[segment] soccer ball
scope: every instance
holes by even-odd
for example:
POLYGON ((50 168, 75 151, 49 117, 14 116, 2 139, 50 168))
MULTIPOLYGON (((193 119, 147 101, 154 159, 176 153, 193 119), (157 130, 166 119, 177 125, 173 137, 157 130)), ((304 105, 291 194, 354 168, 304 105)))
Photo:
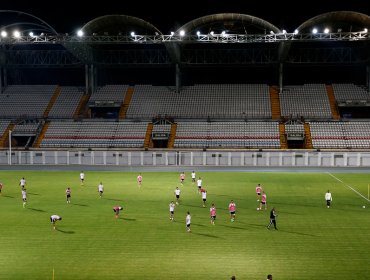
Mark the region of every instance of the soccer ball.
POLYGON ((259 208, 255 209, 258 211, 259 211, 259 208))
POLYGON ((366 206, 364 205, 361 207, 366 208, 366 206))

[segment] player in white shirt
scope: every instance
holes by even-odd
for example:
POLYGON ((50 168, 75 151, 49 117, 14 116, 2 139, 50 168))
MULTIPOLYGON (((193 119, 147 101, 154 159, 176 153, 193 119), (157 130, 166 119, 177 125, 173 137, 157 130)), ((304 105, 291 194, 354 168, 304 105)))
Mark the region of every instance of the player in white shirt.
POLYGON ((85 175, 83 171, 81 171, 80 176, 80 180, 82 187, 84 184, 85 175))
POLYGON ((23 208, 25 208, 27 201, 27 193, 25 188, 23 189, 22 190, 22 194, 23 208))
POLYGON ((205 189, 201 189, 201 193, 203 202, 203 207, 206 207, 207 191, 205 189))
POLYGON ((174 191, 176 198, 176 203, 178 206, 180 197, 181 189, 180 191, 179 187, 176 187, 175 191, 174 191))
POLYGON ((66 199, 67 203, 71 203, 71 191, 70 187, 67 187, 66 192, 65 190, 66 194, 66 199))
POLYGON ((195 184, 196 179, 196 175, 195 171, 192 171, 191 176, 193 184, 194 182, 195 184))
POLYGON ((174 219, 174 214, 175 204, 172 200, 169 205, 170 219, 172 222, 174 219))
POLYGON ((328 190, 326 194, 325 195, 325 199, 327 204, 327 208, 330 208, 331 203, 332 199, 332 195, 329 190, 328 190))
POLYGON ((20 180, 20 183, 19 184, 22 190, 24 189, 26 185, 26 181, 24 177, 23 176, 20 180))
POLYGON ((100 184, 99 183, 98 187, 99 196, 101 199, 104 191, 104 187, 101 181, 100 184))
POLYGON ((62 217, 61 217, 57 215, 52 215, 50 218, 50 220, 53 225, 53 228, 55 231, 56 227, 56 221, 61 220, 62 220, 62 217))
POLYGON ((197 181, 198 192, 200 195, 201 191, 202 185, 202 180, 200 176, 197 181))
POLYGON ((190 229, 191 223, 191 216, 189 211, 187 212, 186 221, 186 226, 187 232, 191 233, 189 232, 191 232, 191 227, 190 229))

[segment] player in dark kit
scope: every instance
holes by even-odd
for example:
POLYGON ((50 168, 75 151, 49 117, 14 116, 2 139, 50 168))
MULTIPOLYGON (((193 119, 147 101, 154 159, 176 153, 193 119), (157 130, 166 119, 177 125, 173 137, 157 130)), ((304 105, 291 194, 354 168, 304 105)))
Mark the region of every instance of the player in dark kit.
POLYGON ((271 208, 273 209, 270 212, 270 222, 267 227, 269 229, 272 224, 273 224, 275 229, 277 230, 276 224, 276 220, 277 214, 275 208, 271 208))

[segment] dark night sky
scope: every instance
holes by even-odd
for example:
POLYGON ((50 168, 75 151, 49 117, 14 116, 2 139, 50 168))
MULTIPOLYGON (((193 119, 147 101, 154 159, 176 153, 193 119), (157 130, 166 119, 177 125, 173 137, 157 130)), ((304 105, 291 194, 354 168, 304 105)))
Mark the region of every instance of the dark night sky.
MULTIPOLYGON (((335 11, 353 11, 370 15, 370 5, 368 0, 350 0, 338 1, 327 0, 297 1, 294 5, 292 0, 287 1, 233 0, 226 1, 216 0, 189 0, 185 1, 157 0, 146 1, 130 0, 108 0, 100 1, 100 4, 82 4, 82 1, 61 0, 53 1, 44 1, 9 0, 1 2, 1 10, 16 10, 32 14, 44 20, 60 33, 68 33, 72 34, 88 22, 100 16, 115 14, 134 16, 150 22, 165 34, 176 30, 185 23, 202 16, 219 13, 239 13, 246 14, 261 18, 288 32, 293 32, 300 24, 313 17, 323 13, 335 11)), ((236 82, 241 79, 245 82, 256 82, 255 78, 265 78, 262 82, 267 83, 271 81, 276 84, 277 75, 276 70, 272 70, 270 74, 265 73, 265 69, 256 69, 248 70, 230 69, 224 70, 216 69, 208 70, 202 69, 193 70, 183 73, 183 79, 192 82, 201 82, 195 79, 200 76, 204 82, 236 82), (205 81, 204 78, 214 77, 213 81, 205 81), (233 77, 235 81, 229 78, 233 77)), ((309 70, 305 68, 293 69, 285 68, 285 77, 293 81, 302 82, 295 77, 304 77, 304 82, 321 82, 322 73, 327 74, 322 78, 324 82, 330 82, 332 77, 346 77, 349 82, 359 77, 359 83, 364 84, 365 72, 363 68, 359 70, 351 68, 341 67, 339 75, 337 75, 337 69, 333 67, 324 72, 313 69, 309 70), (305 75, 308 70, 311 74, 309 76, 305 75)), ((173 69, 167 73, 155 74, 159 71, 148 70, 148 75, 143 75, 143 69, 137 70, 131 69, 125 73, 120 72, 116 75, 121 79, 126 76, 127 82, 132 82, 152 83, 153 81, 137 81, 137 77, 153 77, 154 82, 166 77, 165 83, 174 83, 173 69)), ((72 83, 83 84, 83 72, 75 74, 71 76, 80 78, 72 83)), ((116 83, 117 81, 107 79, 115 76, 109 72, 103 74, 107 83, 116 83)), ((0 12, 0 26, 10 23, 5 21, 0 12)), ((60 73, 53 76, 60 78, 60 73)), ((14 18, 14 23, 20 19, 14 18)), ((68 81, 73 82, 69 77, 68 81)), ((25 84, 31 81, 24 81, 25 84)))
POLYGON ((238 13, 247 14, 262 18, 282 29, 286 29, 291 32, 303 22, 312 17, 326 12, 344 10, 360 12, 365 14, 370 15, 370 5, 368 1, 364 0, 338 1, 327 0, 297 1, 293 5, 291 1, 229 0, 231 1, 211 0, 164 1, 156 0, 147 1, 127 0, 120 1, 116 0, 106 0, 102 1, 98 4, 82 4, 82 1, 61 0, 57 1, 36 1, 14 0, 1 3, 1 10, 16 10, 26 12, 34 15, 44 20, 56 29, 59 33, 71 33, 91 20, 97 17, 110 14, 120 14, 138 17, 150 22, 166 34, 189 21, 199 17, 211 14, 227 12, 228 13, 238 13))

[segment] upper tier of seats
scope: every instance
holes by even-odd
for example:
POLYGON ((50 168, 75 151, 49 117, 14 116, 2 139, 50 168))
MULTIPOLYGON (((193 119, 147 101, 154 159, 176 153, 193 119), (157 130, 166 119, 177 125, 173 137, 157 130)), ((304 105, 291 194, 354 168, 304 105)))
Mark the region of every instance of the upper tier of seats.
POLYGON ((182 89, 180 93, 176 93, 173 89, 165 87, 146 85, 136 85, 134 89, 134 94, 127 112, 127 118, 140 119, 149 119, 158 115, 168 115, 176 119, 193 118, 237 118, 241 119, 248 118, 256 118, 258 119, 271 118, 271 107, 269 89, 268 85, 256 84, 219 84, 217 85, 205 84, 186 87, 182 89))

